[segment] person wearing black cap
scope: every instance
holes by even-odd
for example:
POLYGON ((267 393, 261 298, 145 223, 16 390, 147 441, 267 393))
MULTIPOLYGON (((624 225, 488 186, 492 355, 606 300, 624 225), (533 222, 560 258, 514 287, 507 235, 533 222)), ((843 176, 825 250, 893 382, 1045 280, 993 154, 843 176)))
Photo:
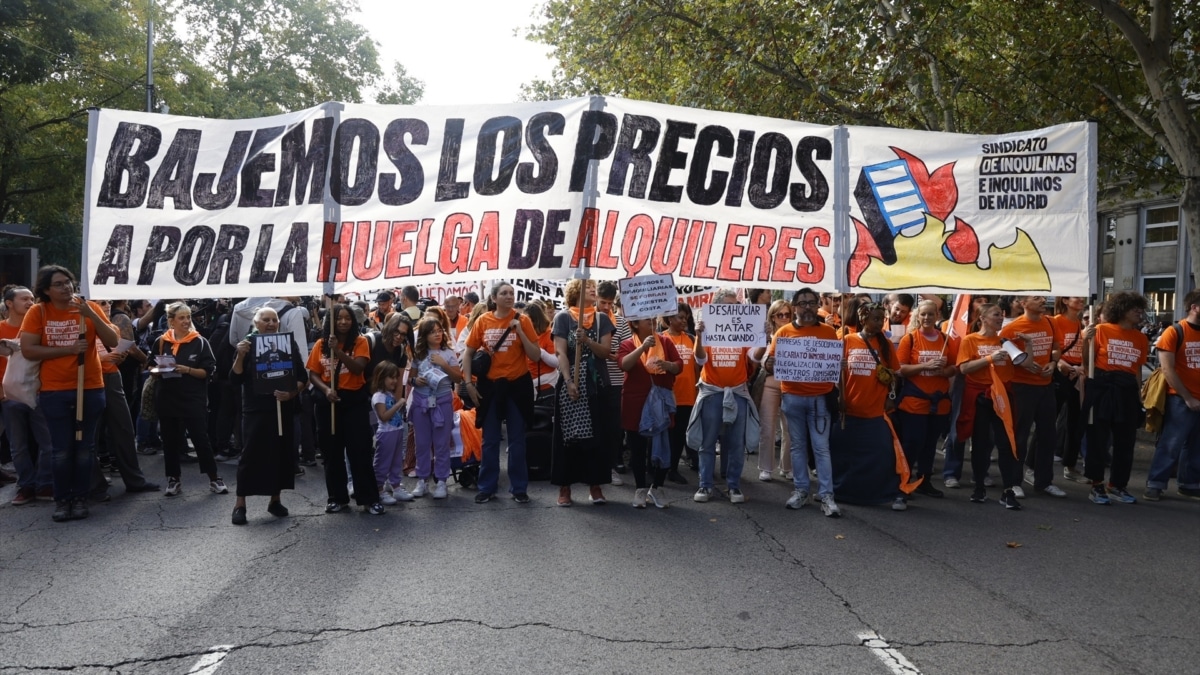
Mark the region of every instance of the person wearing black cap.
POLYGON ((370 316, 374 323, 379 326, 383 326, 388 316, 393 310, 393 303, 396 296, 391 292, 386 290, 379 293, 376 298, 377 308, 370 316))

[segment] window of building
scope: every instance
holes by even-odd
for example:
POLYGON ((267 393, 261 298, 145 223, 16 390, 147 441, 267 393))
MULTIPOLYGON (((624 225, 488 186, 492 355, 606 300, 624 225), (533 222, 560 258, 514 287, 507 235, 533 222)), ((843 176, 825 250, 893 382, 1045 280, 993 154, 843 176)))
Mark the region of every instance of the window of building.
POLYGON ((1180 208, 1176 205, 1162 207, 1148 208, 1144 212, 1143 245, 1150 246, 1174 244, 1178 242, 1179 234, 1180 208))
POLYGON ((1166 316, 1168 321, 1173 317, 1176 301, 1176 278, 1172 276, 1143 277, 1142 292, 1146 298, 1148 306, 1147 314, 1154 316, 1166 316))
POLYGON ((1101 217, 1104 227, 1103 252, 1110 252, 1115 250, 1116 242, 1116 232, 1117 218, 1112 215, 1106 215, 1101 217))

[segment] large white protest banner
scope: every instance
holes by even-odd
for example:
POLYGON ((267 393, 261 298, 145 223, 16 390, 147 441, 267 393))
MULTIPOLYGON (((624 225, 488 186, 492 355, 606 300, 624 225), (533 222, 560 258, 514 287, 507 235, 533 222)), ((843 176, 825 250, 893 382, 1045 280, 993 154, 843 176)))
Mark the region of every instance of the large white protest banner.
POLYGON ((491 106, 390 106, 332 103, 270 118, 217 120, 110 110, 90 114, 84 211, 83 292, 98 298, 259 296, 359 292, 404 285, 443 286, 515 278, 547 282, 568 280, 581 262, 601 281, 669 273, 680 286, 831 290, 847 284, 869 289, 1032 290, 1079 295, 1090 270, 1086 213, 1094 211, 1094 128, 1078 124, 1006 136, 984 137, 820 125, 602 97, 491 106), (1020 257, 1032 251, 1038 265, 1020 257))
POLYGON ((649 275, 620 280, 619 287, 623 316, 628 320, 636 320, 677 314, 678 308, 678 293, 671 274, 664 275, 649 275))
POLYGON ((843 352, 843 343, 839 340, 830 340, 807 337, 798 338, 777 338, 775 346, 774 365, 774 376, 778 381, 811 383, 838 383, 843 352))
POLYGON ((704 305, 702 312, 702 319, 704 323, 704 341, 707 345, 715 347, 762 347, 766 345, 766 336, 765 332, 767 305, 752 304, 717 303, 704 305))
POLYGON ((1082 122, 995 137, 850 126, 848 148, 852 190, 845 287, 868 291, 1029 293, 1089 296, 1097 242, 1091 231, 1095 218, 1096 161, 1092 127, 1082 122))

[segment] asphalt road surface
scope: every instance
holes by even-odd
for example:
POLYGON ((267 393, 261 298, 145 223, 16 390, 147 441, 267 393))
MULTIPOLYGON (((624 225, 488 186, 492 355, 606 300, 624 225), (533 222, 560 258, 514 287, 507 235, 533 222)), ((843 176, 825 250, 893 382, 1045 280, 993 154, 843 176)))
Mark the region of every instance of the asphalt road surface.
MULTIPOLYGON (((1200 673, 1196 639, 1200 616, 1200 504, 1171 494, 1161 502, 1101 507, 1087 501, 1085 486, 1058 480, 1068 499, 1030 495, 1021 512, 1007 512, 995 502, 971 504, 966 490, 949 491, 946 499, 919 498, 906 512, 845 505, 841 519, 824 518, 813 505, 796 512, 782 508, 791 488, 781 482, 759 483, 752 458, 742 484, 748 503, 694 503, 695 474, 685 471, 690 487, 668 487, 671 509, 634 510, 631 486, 607 488, 608 506, 592 507, 578 486, 574 508, 559 508, 549 483, 534 483, 528 506, 506 499, 475 506, 471 493, 452 487, 450 498, 393 506, 381 517, 355 511, 326 516, 322 468, 311 468, 284 500, 292 515, 279 520, 266 513, 266 497, 249 498, 250 525, 230 525, 233 495, 211 495, 195 464, 185 466, 183 495, 125 494, 116 478, 110 503, 94 505, 89 520, 52 523, 52 503, 9 506, 15 487, 0 489, 0 673, 59 672, 86 673, 635 673, 1200 673)), ((1142 446, 1131 487, 1140 496, 1150 455, 1142 446)), ((141 458, 148 476, 162 476, 162 456, 141 458)), ((221 470, 232 486, 235 469, 231 463, 221 470)))

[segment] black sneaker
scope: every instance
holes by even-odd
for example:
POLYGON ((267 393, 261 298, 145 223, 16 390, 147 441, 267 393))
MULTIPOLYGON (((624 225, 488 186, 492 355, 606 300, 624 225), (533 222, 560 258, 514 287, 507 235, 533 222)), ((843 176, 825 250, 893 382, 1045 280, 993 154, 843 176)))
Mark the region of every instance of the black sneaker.
POLYGON ((77 498, 70 505, 69 519, 76 520, 85 519, 90 515, 86 500, 81 498, 77 498))
POLYGON ((928 476, 926 476, 919 486, 915 490, 918 494, 935 498, 944 498, 944 493, 933 486, 928 476))
POLYGON ((238 507, 233 509, 231 521, 233 525, 247 525, 247 510, 243 507, 238 507))
POLYGON ((269 503, 267 510, 273 516, 282 518, 289 515, 289 511, 280 501, 274 501, 269 503))
POLYGON ((56 522, 63 522, 69 520, 71 516, 71 502, 64 500, 56 501, 56 506, 51 518, 56 522))
POLYGON ((1017 499, 1012 489, 1011 488, 1005 490, 999 502, 1008 510, 1020 510, 1021 506, 1017 499))
POLYGON ((376 502, 368 506, 363 506, 363 512, 373 515, 381 515, 385 513, 385 507, 380 503, 376 502))
POLYGON ((1200 500, 1200 489, 1183 487, 1181 486, 1177 488, 1177 492, 1180 496, 1195 500, 1200 500))
POLYGON ((667 478, 668 480, 674 483, 682 485, 687 485, 688 481, 679 471, 675 470, 668 471, 667 478))
POLYGON ((485 492, 480 491, 475 497, 474 500, 476 504, 481 504, 489 502, 495 499, 495 493, 485 492))
POLYGON ((326 504, 325 513, 330 514, 337 513, 342 511, 346 509, 348 505, 346 504, 331 501, 326 504))
POLYGON ((318 465, 317 459, 300 459, 300 465, 306 467, 314 467, 318 465))
POLYGON ((974 503, 983 503, 987 502, 986 491, 983 487, 976 487, 971 496, 970 497, 970 501, 974 503))
POLYGON ((521 492, 523 493, 513 493, 512 498, 517 504, 527 504, 530 502, 530 498, 527 493, 521 492))

